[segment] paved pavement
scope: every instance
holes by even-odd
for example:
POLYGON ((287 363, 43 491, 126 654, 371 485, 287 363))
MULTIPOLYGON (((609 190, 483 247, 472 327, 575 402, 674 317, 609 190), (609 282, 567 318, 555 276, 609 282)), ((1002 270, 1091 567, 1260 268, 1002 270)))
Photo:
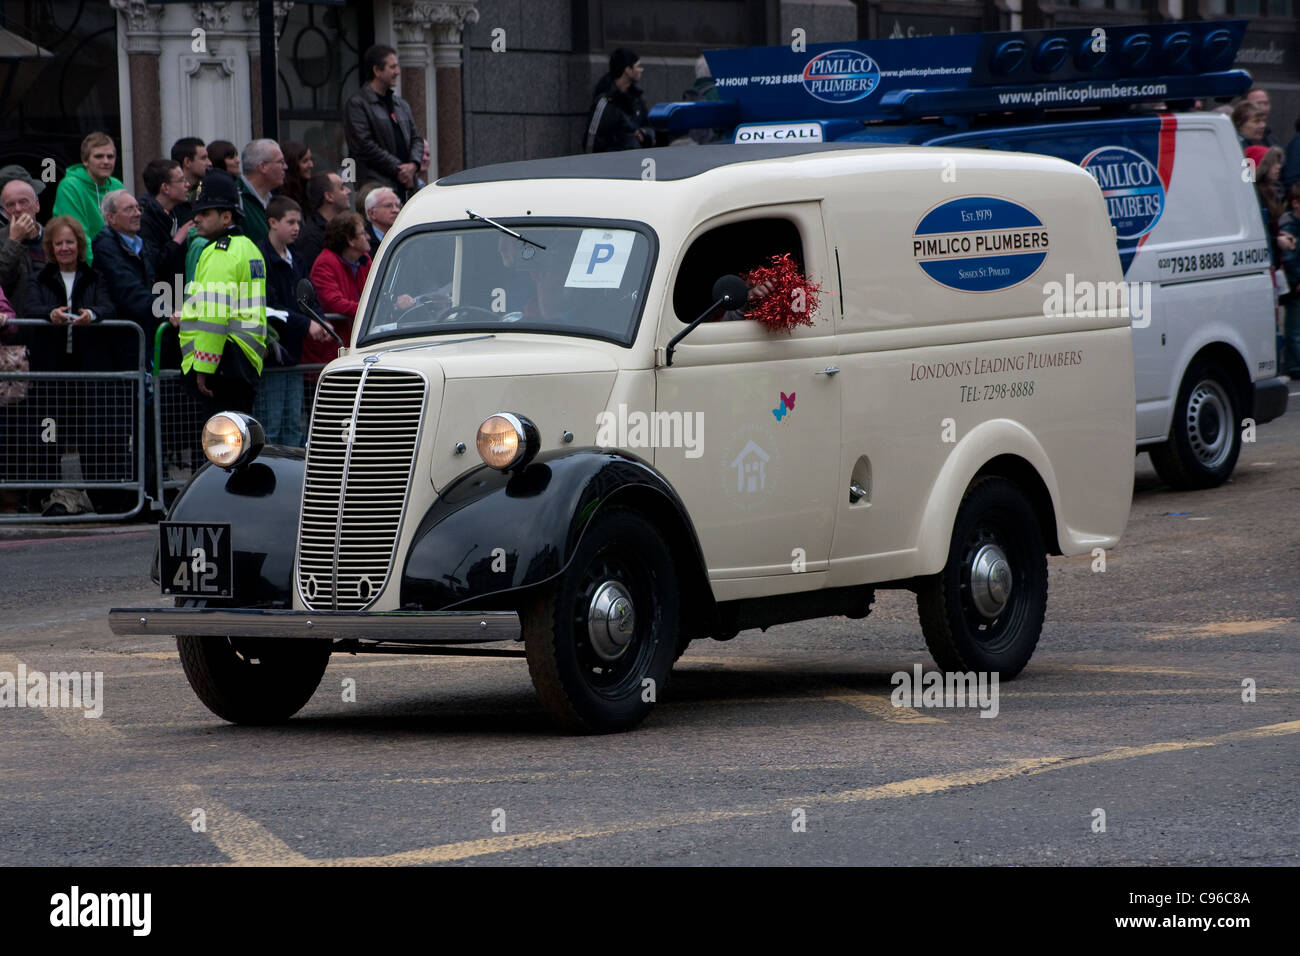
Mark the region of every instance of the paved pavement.
POLYGON ((1000 687, 998 715, 984 720, 977 709, 895 709, 889 700, 893 672, 930 667, 910 593, 884 592, 868 620, 829 619, 692 645, 653 717, 634 733, 601 737, 557 736, 535 701, 523 660, 334 656, 314 698, 289 725, 268 729, 233 727, 211 715, 188 688, 172 641, 114 637, 104 619, 108 606, 162 604, 146 575, 155 532, 147 527, 0 532, 0 671, 103 671, 103 716, 90 720, 74 709, 0 708, 0 864, 429 863, 1300 864, 1300 596, 1300 413, 1259 429, 1229 485, 1203 493, 1164 491, 1141 455, 1129 527, 1100 574, 1088 557, 1051 559, 1049 611, 1040 649, 1021 677, 1000 687), (357 702, 343 702, 343 679, 356 679, 357 702), (1254 702, 1242 701, 1246 679, 1255 682, 1254 702))

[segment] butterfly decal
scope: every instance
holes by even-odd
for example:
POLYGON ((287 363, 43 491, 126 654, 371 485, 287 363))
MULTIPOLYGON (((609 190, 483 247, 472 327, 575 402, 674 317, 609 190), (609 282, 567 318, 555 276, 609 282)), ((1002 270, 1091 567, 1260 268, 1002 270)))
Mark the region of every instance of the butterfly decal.
POLYGON ((786 414, 794 409, 796 397, 795 392, 788 395, 782 391, 780 394, 781 401, 777 408, 771 410, 778 422, 783 421, 786 414))

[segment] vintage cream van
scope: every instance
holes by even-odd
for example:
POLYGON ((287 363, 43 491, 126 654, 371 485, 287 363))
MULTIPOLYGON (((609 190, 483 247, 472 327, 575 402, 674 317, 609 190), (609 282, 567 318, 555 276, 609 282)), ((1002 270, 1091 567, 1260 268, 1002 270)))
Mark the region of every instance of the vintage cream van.
POLYGON ((112 611, 115 633, 177 635, 183 664, 198 697, 225 720, 254 723, 286 720, 312 696, 331 652, 520 654, 487 642, 520 641, 541 703, 562 726, 586 732, 632 728, 666 692, 672 664, 691 640, 831 615, 866 618, 877 587, 914 590, 925 640, 941 668, 1016 675, 1038 642, 1047 600, 1047 554, 1084 554, 1116 544, 1128 516, 1133 476, 1133 359, 1127 312, 1104 293, 1123 279, 1104 202, 1094 179, 1074 164, 1035 155, 926 148, 728 145, 550 159, 466 170, 426 188, 408 204, 381 247, 362 301, 352 346, 321 375, 306 450, 262 446, 260 425, 235 412, 213 418, 204 432, 209 464, 180 495, 160 533, 160 585, 178 607, 112 611), (822 290, 811 324, 781 334, 751 321, 716 321, 749 294, 739 274, 787 253, 822 290), (1061 313, 1044 307, 1056 283, 1097 288, 1101 307, 1061 313))

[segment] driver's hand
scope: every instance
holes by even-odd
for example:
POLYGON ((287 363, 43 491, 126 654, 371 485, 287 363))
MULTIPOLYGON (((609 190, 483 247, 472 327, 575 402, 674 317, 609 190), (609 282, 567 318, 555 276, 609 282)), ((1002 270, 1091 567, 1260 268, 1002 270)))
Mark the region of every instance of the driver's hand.
POLYGON ((396 307, 402 310, 406 310, 412 307, 415 303, 415 299, 409 295, 403 294, 397 297, 395 301, 396 307))

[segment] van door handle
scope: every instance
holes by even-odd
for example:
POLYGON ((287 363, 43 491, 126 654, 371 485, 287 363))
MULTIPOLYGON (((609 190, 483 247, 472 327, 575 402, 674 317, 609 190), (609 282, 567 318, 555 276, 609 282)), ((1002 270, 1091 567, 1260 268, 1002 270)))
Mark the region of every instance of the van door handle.
POLYGON ((832 364, 823 369, 815 372, 816 375, 822 375, 833 376, 839 373, 840 369, 832 364))

